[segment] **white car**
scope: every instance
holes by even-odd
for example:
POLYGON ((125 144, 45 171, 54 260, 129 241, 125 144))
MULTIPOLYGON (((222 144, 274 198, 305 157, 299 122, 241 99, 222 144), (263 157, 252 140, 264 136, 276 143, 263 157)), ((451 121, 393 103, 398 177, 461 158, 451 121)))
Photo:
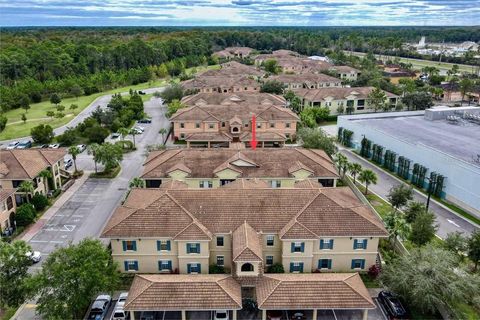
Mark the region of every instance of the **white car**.
POLYGON ((26 253, 26 257, 30 259, 33 263, 38 263, 41 259, 41 253, 38 251, 31 251, 26 253))
POLYGON ((15 149, 19 143, 18 141, 13 141, 15 142, 11 142, 8 144, 6 149, 9 150, 15 149))
POLYGON ((86 147, 88 147, 84 144, 79 144, 81 145, 77 145, 77 147, 80 151, 80 153, 81 153, 86 150, 86 147))
POLYGON ((111 317, 111 320, 124 320, 128 318, 128 314, 129 313, 124 310, 124 305, 128 296, 127 292, 120 293, 120 294, 111 317))
POLYGON ((145 131, 145 128, 140 126, 136 126, 133 128, 143 132, 145 131))
POLYGON ((215 310, 214 315, 214 320, 229 320, 229 314, 227 310, 215 310))
POLYGON ((57 149, 61 146, 58 144, 50 144, 48 147, 50 148, 57 149))

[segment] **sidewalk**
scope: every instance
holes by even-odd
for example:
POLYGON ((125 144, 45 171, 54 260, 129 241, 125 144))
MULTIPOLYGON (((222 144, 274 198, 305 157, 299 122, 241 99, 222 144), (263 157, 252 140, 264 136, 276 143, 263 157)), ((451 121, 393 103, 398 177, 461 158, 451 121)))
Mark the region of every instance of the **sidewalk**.
MULTIPOLYGON (((431 197, 430 204, 430 210, 436 215, 436 219, 439 225, 437 233, 441 238, 445 238, 448 233, 458 231, 463 233, 467 236, 479 228, 479 226, 463 217, 437 201, 431 197)), ((373 171, 377 174, 378 180, 377 184, 369 186, 370 190, 386 200, 390 189, 394 186, 400 184, 406 184, 403 181, 375 165, 351 151, 339 145, 339 152, 340 152, 347 156, 349 161, 359 163, 365 168, 367 168, 373 171)), ((417 190, 414 189, 414 201, 426 203, 427 196, 417 190)))
POLYGON ((23 234, 23 236, 19 239, 27 242, 31 240, 44 225, 49 221, 51 217, 55 215, 57 212, 85 182, 88 179, 90 172, 84 172, 83 176, 79 179, 77 179, 73 185, 59 197, 51 207, 44 213, 40 219, 36 221, 33 225, 29 227, 27 232, 23 234))

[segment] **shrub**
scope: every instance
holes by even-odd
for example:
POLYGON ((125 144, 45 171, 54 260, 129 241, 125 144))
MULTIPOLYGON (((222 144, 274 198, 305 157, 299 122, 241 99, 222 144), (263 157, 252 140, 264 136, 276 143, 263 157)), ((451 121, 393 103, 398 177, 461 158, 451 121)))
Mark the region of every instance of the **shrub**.
POLYGON ((283 265, 279 263, 276 263, 268 267, 267 272, 268 273, 285 273, 283 265))
POLYGON ((209 266, 209 274, 224 274, 225 272, 225 268, 222 266, 220 266, 213 264, 209 266))
POLYGON ((376 279, 378 276, 380 272, 380 268, 376 265, 372 265, 369 269, 368 271, 368 275, 373 279, 376 279))
POLYGON ((34 221, 36 216, 36 212, 34 206, 31 204, 26 203, 28 204, 23 204, 17 208, 16 215, 15 213, 15 218, 17 226, 26 226, 30 224, 34 221))
POLYGON ((2 114, 0 114, 0 132, 1 132, 5 129, 7 121, 8 121, 7 117, 2 114))
POLYGON ((32 204, 38 212, 42 210, 49 205, 49 201, 46 196, 42 195, 44 194, 37 193, 32 197, 31 202, 32 204))

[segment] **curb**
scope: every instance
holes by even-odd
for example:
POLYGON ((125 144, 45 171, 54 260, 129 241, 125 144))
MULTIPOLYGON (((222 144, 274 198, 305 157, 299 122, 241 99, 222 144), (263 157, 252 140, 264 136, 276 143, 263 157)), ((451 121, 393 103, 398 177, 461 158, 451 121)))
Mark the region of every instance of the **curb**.
MULTIPOLYGON (((350 150, 346 148, 342 148, 344 149, 339 149, 339 151, 343 150, 347 152, 351 155, 367 162, 373 166, 378 170, 381 171, 394 179, 399 182, 406 185, 409 185, 397 177, 388 172, 382 168, 369 162, 368 160, 363 158, 350 150)), ((430 200, 439 206, 465 221, 477 228, 480 229, 480 225, 464 217, 453 210, 449 208, 432 197, 430 200)), ((414 188, 413 187, 413 191, 419 195, 423 197, 427 198, 427 196, 421 192, 414 188)), ((375 193, 378 196, 383 199, 384 198, 375 193)))

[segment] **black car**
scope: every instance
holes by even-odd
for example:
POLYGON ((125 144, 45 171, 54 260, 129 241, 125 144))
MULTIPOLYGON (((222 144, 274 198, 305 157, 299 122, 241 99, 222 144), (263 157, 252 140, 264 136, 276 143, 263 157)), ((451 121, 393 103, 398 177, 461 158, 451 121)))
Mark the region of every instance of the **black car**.
POLYGON ((153 121, 150 119, 146 118, 144 119, 138 120, 138 123, 147 124, 149 124, 153 121))
POLYGON ((381 305, 387 314, 388 318, 392 320, 395 319, 408 319, 408 315, 406 310, 403 306, 398 298, 392 292, 386 291, 381 291, 378 296, 378 300, 381 305))
POLYGON ((142 91, 138 91, 139 94, 141 95, 145 95, 146 93, 142 91))

